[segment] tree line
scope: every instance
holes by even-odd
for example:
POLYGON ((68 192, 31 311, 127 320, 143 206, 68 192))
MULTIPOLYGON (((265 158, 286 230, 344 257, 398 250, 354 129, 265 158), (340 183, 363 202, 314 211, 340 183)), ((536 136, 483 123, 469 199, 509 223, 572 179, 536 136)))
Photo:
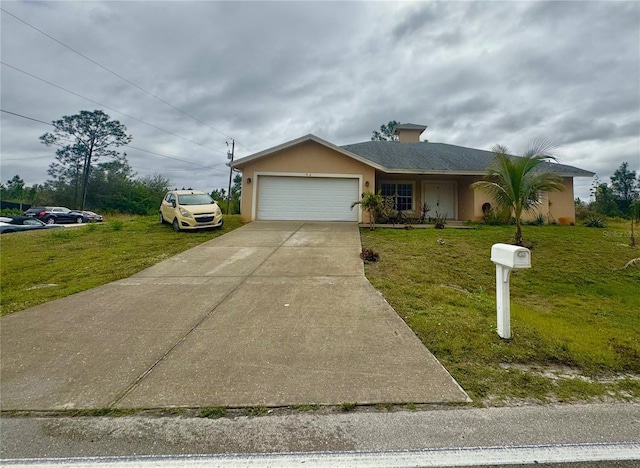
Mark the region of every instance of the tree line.
MULTIPOLYGON (((0 184, 0 199, 33 206, 64 206, 74 209, 88 209, 101 212, 118 212, 136 214, 150 214, 156 212, 164 195, 170 188, 170 180, 157 173, 153 176, 137 177, 128 162, 126 153, 117 152, 117 147, 126 146, 133 138, 127 134, 126 127, 100 110, 84 111, 52 122, 54 129, 39 138, 44 145, 56 147, 55 158, 47 172, 50 178, 46 182, 28 187, 20 176, 16 175, 4 184, 0 184)), ((237 174, 232 188, 230 203, 231 213, 238 213, 242 178, 237 174)), ((226 213, 226 189, 218 189, 211 193, 226 213)))
POLYGON ((635 206, 640 203, 640 175, 636 175, 636 171, 630 170, 627 162, 623 162, 610 178, 610 184, 604 183, 595 175, 591 190, 591 200, 588 202, 584 201, 579 198, 575 199, 577 217, 582 217, 592 213, 612 217, 621 217, 628 218, 633 216, 635 206))
MULTIPOLYGON (((86 185, 85 209, 101 212, 118 212, 134 214, 146 214, 156 212, 162 198, 168 189, 169 185, 169 180, 160 175, 148 176, 140 178, 136 178, 127 162, 125 157, 120 160, 100 163, 92 170, 86 185)), ((73 209, 79 209, 77 186, 74 181, 56 180, 52 179, 40 184, 26 185, 24 181, 18 174, 4 184, 0 184, 0 199, 26 205, 37 206, 63 206, 73 209)))

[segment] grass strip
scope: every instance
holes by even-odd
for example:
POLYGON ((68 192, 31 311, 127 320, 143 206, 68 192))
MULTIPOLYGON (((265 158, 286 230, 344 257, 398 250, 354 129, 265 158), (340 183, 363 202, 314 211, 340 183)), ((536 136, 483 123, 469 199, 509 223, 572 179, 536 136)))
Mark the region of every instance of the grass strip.
POLYGON ((224 226, 220 229, 191 232, 174 232, 169 224, 159 225, 156 216, 132 216, 120 215, 107 218, 106 222, 66 228, 6 234, 0 237, 0 315, 7 315, 45 302, 63 297, 117 280, 125 278, 172 256, 242 226, 239 215, 226 216, 224 226))

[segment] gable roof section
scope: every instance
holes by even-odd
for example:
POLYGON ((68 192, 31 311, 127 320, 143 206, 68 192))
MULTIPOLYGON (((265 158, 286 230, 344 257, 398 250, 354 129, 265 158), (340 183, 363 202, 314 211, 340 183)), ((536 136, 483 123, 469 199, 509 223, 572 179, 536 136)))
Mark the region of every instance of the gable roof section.
MULTIPOLYGON (((377 165, 383 167, 387 173, 427 174, 484 175, 495 156, 493 152, 440 143, 421 142, 417 143, 404 143, 384 141, 371 141, 342 146, 346 150, 368 160, 377 165)), ((576 177, 592 177, 594 173, 571 166, 549 162, 545 162, 538 166, 539 170, 554 172, 561 176, 576 177)))
POLYGON ((230 164, 231 167, 241 169, 246 164, 257 159, 265 157, 282 150, 310 141, 316 142, 350 158, 354 159, 362 163, 380 170, 385 170, 385 168, 374 161, 350 152, 342 147, 337 146, 312 134, 309 134, 297 139, 286 142, 282 144, 239 159, 230 164))

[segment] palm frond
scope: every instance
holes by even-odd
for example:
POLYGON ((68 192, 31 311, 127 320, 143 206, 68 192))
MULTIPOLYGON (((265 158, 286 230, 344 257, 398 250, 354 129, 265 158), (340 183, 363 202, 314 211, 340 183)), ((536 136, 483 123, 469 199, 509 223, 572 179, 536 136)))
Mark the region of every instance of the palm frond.
POLYGON ((516 156, 509 154, 509 150, 503 145, 496 145, 491 148, 495 155, 483 180, 473 183, 472 188, 482 190, 491 196, 499 207, 503 209, 509 209, 516 219, 517 230, 516 241, 520 241, 519 235, 520 227, 519 221, 523 211, 530 211, 536 206, 539 192, 560 191, 564 190, 563 179, 556 174, 545 171, 535 171, 541 163, 556 160, 554 153, 557 147, 547 140, 539 139, 533 141, 522 156, 516 156))
POLYGON ((537 138, 532 141, 529 145, 526 150, 523 154, 523 157, 540 157, 544 160, 551 160, 556 161, 557 159, 556 155, 558 147, 549 140, 544 138, 537 138))

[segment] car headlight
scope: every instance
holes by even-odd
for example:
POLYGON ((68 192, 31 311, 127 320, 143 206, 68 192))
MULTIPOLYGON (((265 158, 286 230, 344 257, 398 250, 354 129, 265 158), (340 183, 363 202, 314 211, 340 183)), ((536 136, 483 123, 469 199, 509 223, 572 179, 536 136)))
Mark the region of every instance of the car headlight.
POLYGON ((190 212, 185 209, 181 207, 179 209, 180 214, 184 217, 187 218, 192 218, 192 216, 190 212))
POLYGON ((216 204, 214 208, 214 215, 217 216, 221 214, 222 213, 220 207, 216 204))

